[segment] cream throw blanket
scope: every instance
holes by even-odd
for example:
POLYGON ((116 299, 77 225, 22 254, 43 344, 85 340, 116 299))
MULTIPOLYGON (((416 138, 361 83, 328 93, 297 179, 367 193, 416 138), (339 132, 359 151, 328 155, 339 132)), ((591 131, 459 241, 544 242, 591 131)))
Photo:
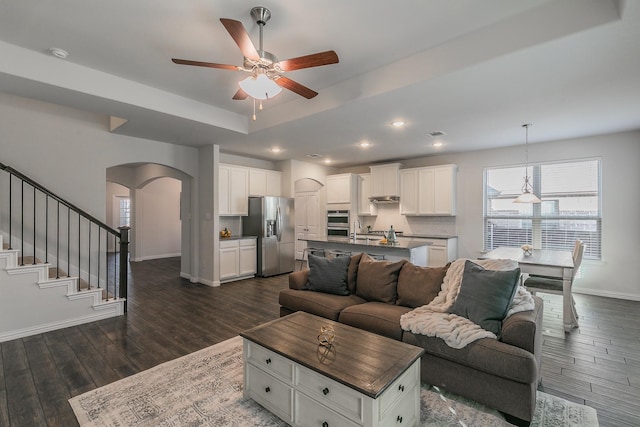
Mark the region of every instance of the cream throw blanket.
MULTIPOLYGON (((452 348, 460 349, 472 342, 485 337, 497 339, 496 335, 482 328, 468 319, 448 312, 453 305, 460 289, 466 259, 458 259, 451 264, 447 271, 439 293, 428 305, 419 307, 403 315, 400 320, 402 329, 417 334, 439 337, 445 341, 452 348)), ((523 286, 519 286, 507 316, 508 317, 515 313, 535 309, 534 301, 531 295, 523 286)), ((513 260, 469 260, 487 269, 494 270, 512 270, 518 267, 518 263, 513 260)))

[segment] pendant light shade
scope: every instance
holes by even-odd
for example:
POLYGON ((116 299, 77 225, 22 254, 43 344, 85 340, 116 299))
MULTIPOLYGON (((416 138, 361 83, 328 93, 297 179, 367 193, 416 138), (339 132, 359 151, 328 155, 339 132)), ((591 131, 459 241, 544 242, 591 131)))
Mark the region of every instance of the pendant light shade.
POLYGON ((533 192, 532 186, 529 181, 528 170, 528 128, 533 124, 523 124, 522 127, 524 127, 526 135, 525 144, 525 171, 524 184, 522 188, 522 194, 515 199, 513 203, 541 203, 541 201, 533 192))

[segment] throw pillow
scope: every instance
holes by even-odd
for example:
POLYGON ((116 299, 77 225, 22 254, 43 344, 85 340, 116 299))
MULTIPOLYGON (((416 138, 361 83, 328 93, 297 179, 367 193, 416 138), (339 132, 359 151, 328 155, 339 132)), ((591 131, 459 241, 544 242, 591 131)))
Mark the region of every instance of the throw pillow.
POLYGON ((484 329, 500 336, 502 322, 506 315, 517 290, 520 274, 520 269, 502 271, 488 270, 468 260, 465 263, 463 275, 459 293, 449 313, 452 313, 467 318, 484 329))
POLYGON ((417 266, 407 261, 400 271, 398 279, 397 288, 398 299, 396 303, 403 306, 415 308, 428 304, 437 296, 441 289, 442 284, 447 271, 451 263, 449 263, 442 267, 435 267, 433 268, 417 266))
POLYGON ((310 290, 339 295, 349 295, 350 293, 347 287, 347 273, 351 257, 346 256, 344 257, 328 258, 316 256, 309 254, 308 260, 309 268, 308 282, 306 288, 310 290))
POLYGON ((356 295, 368 301, 373 302, 395 303, 397 299, 397 283, 399 273, 402 267, 407 261, 403 260, 395 262, 383 261, 376 261, 364 253, 358 267, 357 278, 356 295))

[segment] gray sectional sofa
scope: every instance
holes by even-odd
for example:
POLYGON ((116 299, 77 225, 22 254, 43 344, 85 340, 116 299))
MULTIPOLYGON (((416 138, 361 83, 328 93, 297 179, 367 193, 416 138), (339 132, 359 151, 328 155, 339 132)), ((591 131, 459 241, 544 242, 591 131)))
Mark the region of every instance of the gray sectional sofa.
POLYGON ((365 255, 359 254, 349 258, 345 289, 315 289, 309 282, 310 269, 289 274, 289 288, 279 292, 280 316, 299 311, 303 311, 425 348, 421 361, 421 381, 474 400, 503 413, 509 422, 519 425, 528 425, 534 414, 540 372, 543 304, 541 299, 534 296, 535 310, 517 313, 503 320, 499 339, 482 338, 461 349, 450 348, 442 339, 403 331, 400 325, 400 317, 415 308, 429 303, 439 293, 447 267, 437 268, 418 267, 408 262, 374 261, 365 255))

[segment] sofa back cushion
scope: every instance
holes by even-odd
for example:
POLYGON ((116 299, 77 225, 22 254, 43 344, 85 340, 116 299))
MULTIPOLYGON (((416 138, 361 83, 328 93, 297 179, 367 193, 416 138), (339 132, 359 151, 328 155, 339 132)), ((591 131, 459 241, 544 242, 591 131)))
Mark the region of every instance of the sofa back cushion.
POLYGON ((519 285, 520 269, 498 271, 486 269, 466 259, 460 290, 450 312, 468 319, 480 326, 486 330, 494 333, 499 338, 501 333, 502 322, 506 315, 519 285))
POLYGON ((309 270, 308 281, 306 288, 309 290, 339 295, 350 295, 347 285, 347 277, 348 269, 351 257, 342 257, 330 258, 320 257, 309 254, 308 263, 309 261, 309 270))
POLYGON ((397 293, 398 295, 396 304, 412 308, 416 308, 428 304, 437 296, 440 291, 443 280, 450 265, 449 263, 442 267, 421 267, 406 261, 399 273, 397 287, 397 293))
POLYGON ((358 266, 357 279, 356 295, 368 301, 374 302, 395 303, 397 299, 397 285, 399 273, 402 267, 407 262, 404 260, 394 262, 374 260, 364 253, 358 266))
POLYGON ((348 289, 351 294, 356 294, 357 278, 359 264, 361 260, 363 253, 359 253, 351 256, 351 260, 349 264, 347 276, 347 285, 348 289))

